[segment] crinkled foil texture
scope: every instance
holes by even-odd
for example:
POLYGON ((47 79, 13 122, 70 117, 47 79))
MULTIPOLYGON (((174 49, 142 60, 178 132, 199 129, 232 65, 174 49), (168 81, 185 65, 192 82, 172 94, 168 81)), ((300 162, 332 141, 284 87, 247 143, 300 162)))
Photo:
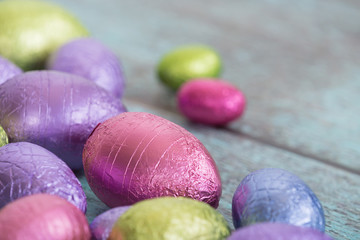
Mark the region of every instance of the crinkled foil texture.
POLYGON ((121 114, 106 121, 98 126, 89 138, 84 148, 83 159, 85 174, 91 188, 100 199, 110 207, 129 205, 141 200, 163 196, 185 196, 205 202, 214 207, 218 206, 221 193, 221 180, 214 161, 209 153, 198 139, 183 128, 163 118, 147 113, 128 112, 121 114))
POLYGON ((233 221, 235 228, 246 226, 258 222, 280 222, 300 226, 309 227, 324 232, 325 226, 325 222, 323 210, 321 204, 316 196, 308 186, 299 178, 291 173, 281 169, 271 168, 266 168, 254 172, 245 177, 240 184, 235 192, 232 203, 233 221))
POLYGON ((56 195, 67 200, 79 208, 82 212, 86 212, 86 196, 79 181, 69 167, 65 163, 52 153, 45 149, 37 145, 26 142, 19 142, 17 143, 10 143, 0 148, 0 208, 9 203, 19 198, 38 193, 46 193, 56 195))
POLYGON ((0 86, 0 124, 7 133, 10 142, 17 142, 22 141, 31 142, 40 145, 54 153, 61 159, 67 163, 72 169, 78 169, 82 168, 82 151, 85 143, 88 137, 97 124, 126 110, 121 101, 108 92, 91 81, 75 75, 53 71, 32 71, 13 77, 0 86))

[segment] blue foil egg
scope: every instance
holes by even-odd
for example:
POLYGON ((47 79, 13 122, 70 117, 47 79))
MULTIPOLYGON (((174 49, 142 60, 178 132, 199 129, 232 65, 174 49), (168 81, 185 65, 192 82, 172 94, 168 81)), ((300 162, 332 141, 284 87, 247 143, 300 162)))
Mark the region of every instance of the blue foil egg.
POLYGON ((316 196, 308 186, 299 178, 291 173, 281 169, 271 168, 261 169, 246 176, 239 185, 234 194, 232 204, 232 212, 234 227, 237 228, 260 222, 279 222, 299 226, 309 227, 324 232, 325 228, 325 222, 323 210, 320 202, 316 196))

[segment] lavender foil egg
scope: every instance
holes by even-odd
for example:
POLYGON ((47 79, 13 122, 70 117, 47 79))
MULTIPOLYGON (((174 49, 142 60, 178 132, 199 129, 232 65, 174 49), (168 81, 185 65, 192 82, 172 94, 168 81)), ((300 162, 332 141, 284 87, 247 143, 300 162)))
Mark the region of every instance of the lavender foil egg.
POLYGON ((0 84, 3 83, 10 78, 14 76, 22 73, 22 70, 14 64, 8 60, 0 56, 0 84))
POLYGON ((279 223, 274 223, 269 222, 265 223, 252 224, 253 225, 238 229, 237 231, 233 232, 231 236, 226 240, 331 240, 331 238, 323 233, 313 229, 309 228, 290 225, 279 223))
POLYGON ((79 38, 63 45, 55 52, 51 56, 48 65, 49 69, 70 73, 81 76, 94 82, 111 93, 118 98, 122 97, 124 89, 124 79, 125 79, 122 68, 118 59, 115 54, 110 51, 106 46, 92 38, 79 38))
POLYGON ((18 75, 8 80, 3 84, 0 85, 0 124, 4 129, 8 135, 10 142, 17 142, 22 141, 31 142, 44 147, 54 153, 61 159, 67 163, 72 169, 80 169, 82 166, 82 150, 87 138, 97 124, 113 116, 125 111, 125 109, 120 100, 116 98, 105 90, 94 83, 79 76, 55 71, 34 71, 18 75))
POLYGON ((85 175, 92 190, 104 203, 111 207, 130 205, 141 200, 163 196, 183 196, 205 202, 214 207, 218 207, 221 191, 221 180, 215 163, 208 151, 197 138, 183 128, 161 117, 147 113, 137 112, 126 112, 109 119, 97 126, 87 141, 83 153, 83 162, 85 175))
POLYGON ((18 142, 16 143, 10 143, 0 148, 0 208, 17 199, 29 195, 40 193, 46 193, 59 196, 69 201, 83 212, 86 212, 86 197, 79 181, 69 167, 59 158, 49 151, 40 146, 26 142, 18 142))
POLYGON ((300 226, 309 227, 324 232, 325 228, 325 221, 322 207, 318 199, 309 187, 299 178, 291 173, 281 169, 271 168, 265 168, 251 173, 244 178, 236 190, 232 202, 232 209, 233 221, 235 228, 243 227, 258 222, 280 222, 300 226))

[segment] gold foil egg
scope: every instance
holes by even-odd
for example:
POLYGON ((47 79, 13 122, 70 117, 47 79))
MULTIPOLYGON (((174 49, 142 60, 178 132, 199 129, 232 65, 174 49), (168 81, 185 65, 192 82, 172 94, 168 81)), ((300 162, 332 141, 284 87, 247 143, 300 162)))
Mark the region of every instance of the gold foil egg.
POLYGON ((88 35, 87 31, 79 22, 79 21, 61 7, 48 3, 40 1, 26 1, 22 0, 12 1, 0 1, 0 55, 12 61, 24 70, 40 69, 44 67, 46 60, 50 53, 56 49, 61 45, 72 39, 88 35))
POLYGON ((162 197, 142 201, 135 204, 122 215, 113 226, 112 231, 108 239, 113 240, 184 240, 192 239, 201 240, 219 240, 226 239, 230 233, 230 229, 222 215, 213 208, 207 204, 199 201, 187 198, 181 197, 176 198, 172 197, 162 197))

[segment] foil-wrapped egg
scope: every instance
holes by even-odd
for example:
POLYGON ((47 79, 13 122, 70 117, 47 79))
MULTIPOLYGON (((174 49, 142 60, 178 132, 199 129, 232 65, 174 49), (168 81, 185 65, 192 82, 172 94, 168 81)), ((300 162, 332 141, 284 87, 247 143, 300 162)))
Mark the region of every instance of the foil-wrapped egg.
POLYGON ((17 199, 29 195, 40 193, 45 193, 59 196, 67 200, 73 204, 83 212, 86 212, 86 196, 79 181, 69 167, 60 159, 51 152, 40 146, 26 142, 19 142, 15 143, 10 143, 0 148, 0 208, 17 199))
POLYGON ((224 125, 236 119, 241 116, 245 108, 246 99, 243 93, 230 83, 221 80, 211 79, 194 79, 183 84, 177 94, 177 105, 179 110, 189 119, 196 122, 212 125, 224 125))
POLYGON ((6 133, 2 127, 1 125, 0 127, 0 147, 5 145, 8 144, 8 137, 6 133))
POLYGON ((90 229, 92 234, 92 238, 95 240, 107 240, 113 227, 113 226, 120 216, 126 212, 130 207, 131 206, 121 206, 123 207, 118 207, 110 209, 101 214, 94 218, 90 225, 90 229))
POLYGON ((95 126, 106 119, 125 111, 125 109, 120 100, 93 82, 76 75, 54 71, 30 71, 16 76, 8 80, 4 83, 0 85, 0 124, 4 129, 8 135, 10 142, 16 142, 23 141, 35 143, 51 151, 64 161, 73 169, 82 169, 82 152, 85 142, 95 126))
POLYGON ((0 56, 0 84, 4 83, 5 81, 14 76, 22 73, 22 70, 13 63, 6 59, 0 56))
POLYGON ((163 196, 183 196, 199 200, 207 203, 214 207, 218 206, 221 193, 221 180, 215 163, 211 156, 202 143, 194 136, 183 128, 163 118, 149 113, 135 112, 126 112, 109 119, 97 126, 85 144, 83 155, 83 162, 85 175, 92 190, 104 203, 111 207, 130 205, 141 200, 163 196))
POLYGON ((24 0, 12 1, 0 1, 0 55, 8 59, 13 62, 24 70, 40 69, 44 67, 46 60, 50 53, 66 42, 72 39, 88 35, 87 30, 80 24, 78 20, 61 7, 44 1, 28 1, 24 0))
POLYGON ((230 229, 222 215, 205 203, 191 199, 180 197, 176 198, 170 197, 162 197, 142 201, 134 205, 121 216, 114 225, 108 240, 167 240, 171 239, 224 240, 230 233, 230 229))
POLYGON ((5 240, 22 240, 29 239, 33 240, 41 239, 64 240, 72 239, 81 240, 89 240, 91 236, 87 220, 84 214, 78 209, 67 201, 57 196, 46 194, 34 194, 36 195, 27 196, 10 203, 0 210, 0 239, 5 240))
POLYGON ((94 82, 119 98, 123 95, 124 87, 124 81, 125 79, 121 65, 116 55, 109 49, 100 42, 91 38, 80 38, 71 41, 65 44, 52 54, 50 58, 49 57, 48 69, 66 72, 81 76, 94 82))
POLYGON ((232 204, 232 209, 233 221, 235 228, 246 226, 258 222, 280 222, 300 226, 309 227, 324 232, 325 227, 325 223, 323 210, 319 200, 309 187, 299 178, 291 173, 282 169, 272 168, 266 168, 254 172, 246 176, 239 185, 234 194, 232 204))
POLYGON ((232 233, 230 237, 226 240, 331 240, 331 238, 323 233, 314 229, 306 227, 302 227, 280 223, 275 223, 267 222, 265 223, 259 223, 255 224, 239 229, 232 233))
POLYGON ((222 65, 221 60, 218 54, 210 47, 203 45, 189 45, 185 46, 179 47, 164 55, 158 64, 157 69, 157 74, 162 83, 174 90, 178 89, 182 84, 189 80, 194 78, 205 77, 218 77, 221 71, 222 65))

